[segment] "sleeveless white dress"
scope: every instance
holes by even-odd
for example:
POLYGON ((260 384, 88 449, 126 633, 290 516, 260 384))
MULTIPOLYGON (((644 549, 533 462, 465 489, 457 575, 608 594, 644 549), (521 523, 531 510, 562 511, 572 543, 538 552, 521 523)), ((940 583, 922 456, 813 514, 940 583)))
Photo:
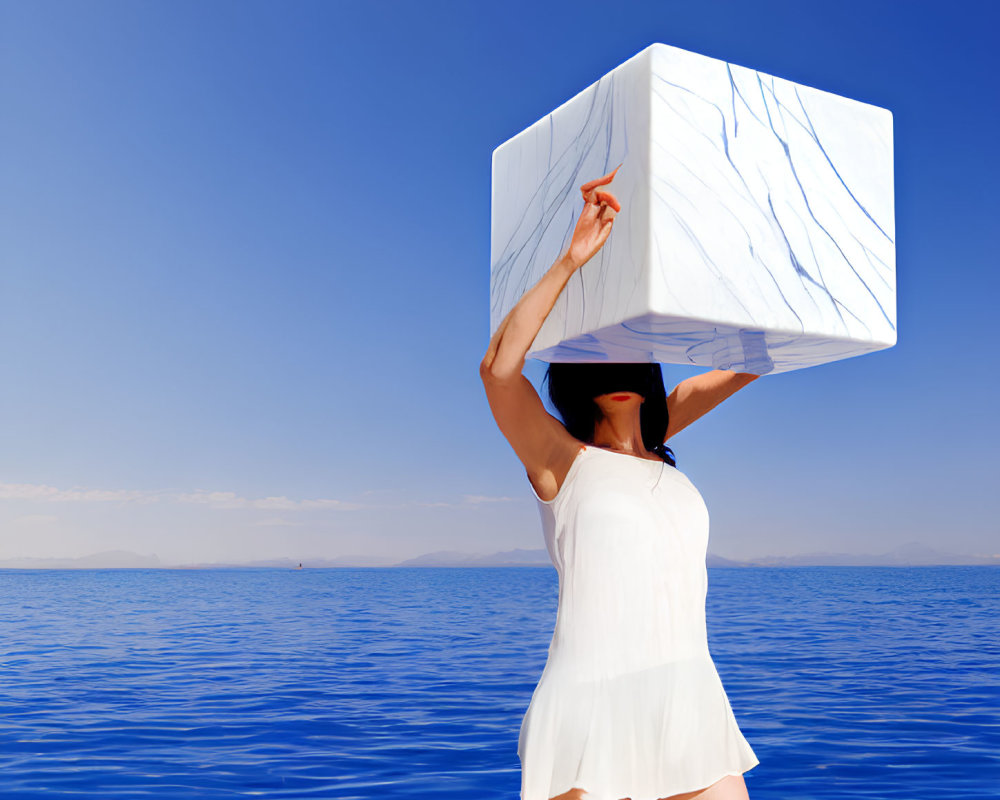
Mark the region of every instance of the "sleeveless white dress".
POLYGON ((587 445, 578 453, 555 499, 545 502, 537 496, 547 550, 559 576, 558 611, 546 663, 521 724, 518 749, 522 772, 521 800, 546 800, 574 788, 584 789, 586 800, 654 800, 705 788, 727 775, 739 775, 760 763, 739 728, 708 648, 705 614, 709 517, 702 495, 682 472, 667 464, 587 445))

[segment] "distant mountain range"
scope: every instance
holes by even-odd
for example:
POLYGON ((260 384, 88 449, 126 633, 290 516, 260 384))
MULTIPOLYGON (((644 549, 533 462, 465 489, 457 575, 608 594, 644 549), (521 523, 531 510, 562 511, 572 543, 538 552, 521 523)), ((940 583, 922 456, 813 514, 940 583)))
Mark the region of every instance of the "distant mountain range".
MULTIPOLYGON (((791 556, 767 556, 746 560, 732 560, 709 553, 706 564, 710 567, 863 566, 1000 565, 1000 555, 973 555, 949 553, 933 549, 918 542, 909 542, 881 554, 857 554, 820 552, 791 556)), ((456 551, 437 551, 401 561, 386 557, 359 555, 346 555, 331 559, 309 558, 300 561, 305 568, 368 567, 478 567, 551 566, 547 550, 541 549, 517 549, 487 554, 456 551)), ((300 560, 288 558, 235 562, 165 564, 155 555, 142 555, 128 551, 112 550, 76 558, 26 558, 0 559, 0 569, 59 569, 158 568, 181 569, 219 568, 297 568, 300 560)))
POLYGON ((141 555, 130 551, 112 550, 75 558, 24 558, 0 559, 0 568, 9 569, 13 568, 28 569, 75 569, 120 568, 160 568, 165 567, 156 555, 141 555))

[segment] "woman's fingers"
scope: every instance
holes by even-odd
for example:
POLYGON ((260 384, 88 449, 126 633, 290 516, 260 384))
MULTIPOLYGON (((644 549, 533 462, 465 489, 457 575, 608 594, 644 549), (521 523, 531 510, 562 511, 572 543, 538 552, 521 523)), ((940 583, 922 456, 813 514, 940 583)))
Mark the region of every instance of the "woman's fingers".
POLYGON ((616 212, 621 211, 621 206, 616 197, 609 192, 600 191, 592 192, 584 208, 584 214, 592 207, 598 211, 606 206, 612 208, 616 212))
MULTIPOLYGON (((589 204, 591 203, 598 204, 602 202, 610 202, 617 205, 617 201, 610 192, 596 190, 597 186, 604 185, 610 182, 621 165, 615 170, 603 177, 587 183, 582 186, 581 190, 585 203, 589 204)), ((620 210, 620 206, 617 206, 616 210, 620 210)))
POLYGON ((606 203, 617 212, 621 210, 620 204, 612 193, 603 191, 596 191, 595 194, 597 203, 606 203))
POLYGON ((609 183, 613 180, 615 174, 621 166, 621 164, 609 173, 602 177, 588 182, 583 185, 581 189, 585 197, 593 189, 597 186, 609 183))
POLYGON ((609 184, 622 165, 604 176, 584 184, 581 189, 585 202, 584 208, 577 222, 570 248, 572 255, 581 265, 589 260, 603 245, 609 236, 616 215, 621 209, 621 205, 611 191, 598 190, 597 187, 609 184))

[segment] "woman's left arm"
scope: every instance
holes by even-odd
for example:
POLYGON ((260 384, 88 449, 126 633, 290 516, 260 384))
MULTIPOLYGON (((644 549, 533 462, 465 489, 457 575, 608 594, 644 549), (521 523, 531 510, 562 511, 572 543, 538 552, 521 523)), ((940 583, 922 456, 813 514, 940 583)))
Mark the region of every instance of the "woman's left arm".
POLYGON ((688 378, 678 384, 667 398, 669 421, 665 441, 718 405, 724 400, 760 376, 752 373, 740 373, 719 369, 715 369, 708 372, 688 378))

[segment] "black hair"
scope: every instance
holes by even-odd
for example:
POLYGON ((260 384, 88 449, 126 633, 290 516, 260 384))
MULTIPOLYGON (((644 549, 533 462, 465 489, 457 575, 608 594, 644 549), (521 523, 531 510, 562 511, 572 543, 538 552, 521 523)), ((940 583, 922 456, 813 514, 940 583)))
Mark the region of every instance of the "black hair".
POLYGON ((553 362, 548 365, 545 375, 550 400, 557 410, 567 431, 575 438, 592 445, 595 426, 603 416, 593 397, 613 391, 635 391, 643 396, 645 401, 640 407, 640 426, 644 448, 655 453, 672 466, 676 466, 676 461, 672 450, 664 442, 669 422, 669 416, 661 369, 658 363, 553 362))

